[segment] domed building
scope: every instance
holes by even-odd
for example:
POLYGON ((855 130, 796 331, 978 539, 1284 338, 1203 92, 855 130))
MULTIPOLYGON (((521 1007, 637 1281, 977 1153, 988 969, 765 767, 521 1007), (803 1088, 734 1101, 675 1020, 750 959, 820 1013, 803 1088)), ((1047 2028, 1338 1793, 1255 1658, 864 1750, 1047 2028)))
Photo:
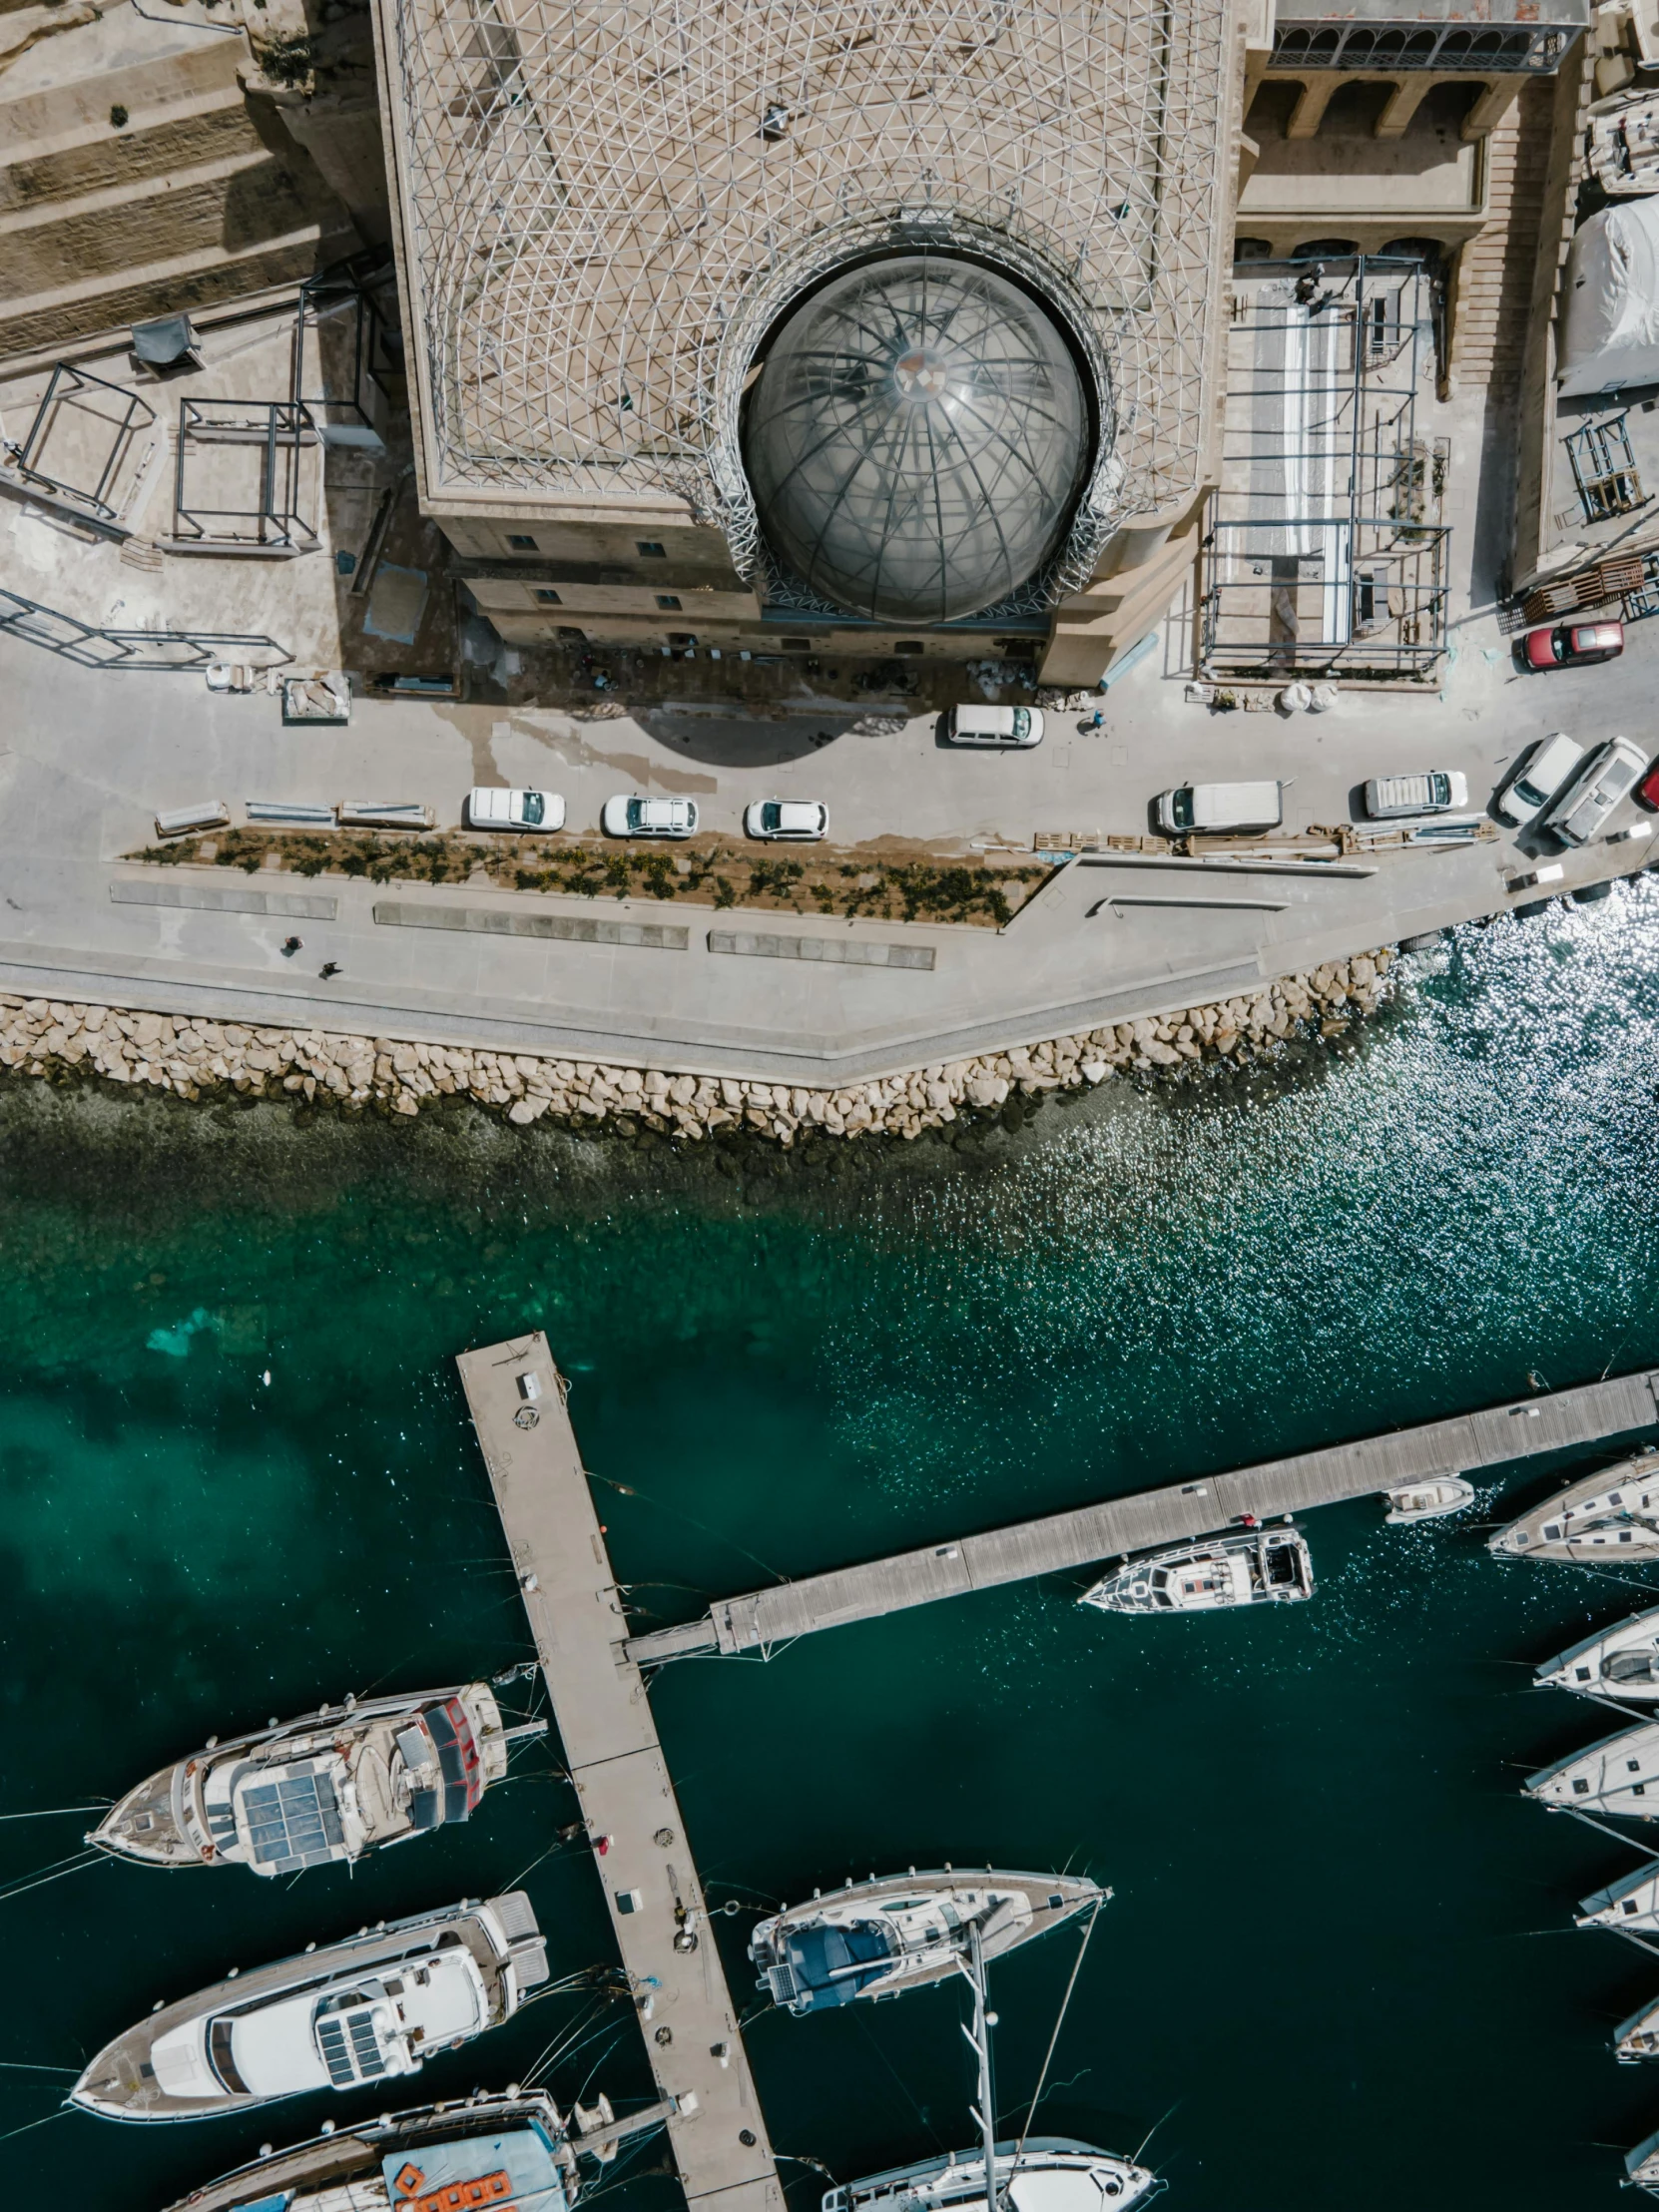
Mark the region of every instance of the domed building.
POLYGON ((670 12, 656 0, 508 0, 485 22, 468 0, 376 0, 420 498, 466 560, 473 594, 508 640, 623 643, 664 651, 1022 660, 1053 682, 1090 682, 1162 612, 1193 555, 1192 531, 1217 467, 1221 335, 1241 77, 1224 0, 1013 0, 1012 6, 734 0, 670 12))

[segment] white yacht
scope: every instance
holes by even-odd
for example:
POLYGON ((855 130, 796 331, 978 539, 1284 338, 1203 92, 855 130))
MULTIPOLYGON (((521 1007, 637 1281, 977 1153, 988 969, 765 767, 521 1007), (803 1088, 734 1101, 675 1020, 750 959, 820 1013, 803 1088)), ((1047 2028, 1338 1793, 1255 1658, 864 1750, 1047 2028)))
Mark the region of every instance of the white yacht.
POLYGON ((1659 1860, 1621 1881, 1580 1901, 1574 1925, 1579 1928, 1598 1927, 1653 1932, 1659 1931, 1659 1860))
MULTIPOLYGON (((1102 2212, 1103 2206, 1126 2207, 1144 2199, 1160 2185, 1153 2173, 1135 2162, 1071 2138, 1031 2138, 1022 2146, 1012 2141, 996 2143, 992 2179, 995 2202, 1013 2212, 1102 2212)), ((975 2149, 936 2157, 881 2173, 825 2192, 821 2212, 972 2212, 988 2204, 985 2152, 975 2149)))
POLYGON ((515 2014, 526 1990, 549 1978, 545 1946, 526 1893, 517 1892, 379 1926, 343 1941, 236 1975, 155 2012, 99 2051, 71 2092, 69 2101, 100 2116, 131 2121, 180 2121, 216 2117, 318 2089, 348 2090, 419 2072, 426 2057, 461 2045, 515 2014))
POLYGON ((860 1997, 879 1998, 937 1981, 957 1971, 974 1930, 988 1962, 1110 1898, 1110 1893, 1087 1879, 1001 1872, 961 1873, 948 1870, 868 1881, 782 1911, 758 1924, 751 1937, 748 1954, 761 1971, 757 1982, 778 2004, 797 2014, 831 2008, 860 1997))
POLYGON ((1474 1485, 1460 1476, 1447 1473, 1422 1478, 1395 1487, 1383 1493, 1389 1508, 1384 1517, 1386 1525, 1402 1525, 1447 1515, 1461 1510, 1473 1502, 1475 1495, 1474 1485))
POLYGON ((1554 1687, 1588 1696, 1600 1696, 1640 1703, 1659 1703, 1659 1608, 1633 1616, 1575 1645, 1535 1669, 1534 1682, 1536 1687, 1554 1687))
POLYGON ((132 1861, 168 1868, 239 1865, 268 1878, 360 1858, 364 1853, 470 1817, 488 1786, 504 1777, 513 1740, 544 1732, 544 1722, 506 1728, 491 1686, 477 1681, 453 1689, 345 1702, 224 1742, 215 1737, 199 1751, 152 1775, 121 1798, 86 1842, 132 1861))
POLYGON ((1613 2048, 1621 2063, 1659 2057, 1659 1999, 1655 1999, 1621 2022, 1614 2034, 1613 2048))
POLYGON ((1131 1559, 1093 1585, 1078 1602, 1101 1609, 1128 1613, 1199 1612, 1262 1602, 1287 1602, 1310 1598, 1314 1587, 1312 1561, 1305 1539, 1293 1526, 1234 1531, 1131 1559))
POLYGON ((1659 2132, 1648 2138, 1628 2154, 1625 2161, 1627 2185, 1640 2187, 1650 2194, 1659 2196, 1659 2132))
POLYGON ((1649 1723, 1600 1741, 1580 1753, 1528 1778, 1522 1792, 1535 1800, 1550 1805, 1639 1819, 1659 1818, 1659 1723, 1649 1723))
POLYGON ((503 2203, 518 2212, 570 2212, 587 2189, 578 2160, 611 2161, 621 2139, 661 2124, 677 2107, 667 2099, 616 2122, 604 2097, 590 2110, 574 2107, 574 2132, 546 2093, 509 2090, 504 2094, 483 2094, 328 2129, 308 2141, 249 2163, 179 2199, 173 2212, 452 2212, 503 2203))
POLYGON ((1521 1556, 1572 1561, 1618 1553, 1633 1557, 1659 1556, 1659 1450, 1649 1450, 1585 1477, 1507 1525, 1489 1540, 1488 1549, 1499 1556, 1521 1556))

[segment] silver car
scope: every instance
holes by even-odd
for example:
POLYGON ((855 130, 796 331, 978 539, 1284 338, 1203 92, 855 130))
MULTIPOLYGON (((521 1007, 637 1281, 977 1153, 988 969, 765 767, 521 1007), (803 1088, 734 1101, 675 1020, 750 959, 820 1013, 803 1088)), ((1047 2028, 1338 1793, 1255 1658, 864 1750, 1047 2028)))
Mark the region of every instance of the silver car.
POLYGON ((1569 844, 1583 845, 1596 835, 1608 818, 1647 770, 1647 757, 1624 738, 1618 736, 1589 753, 1543 817, 1541 826, 1569 844))

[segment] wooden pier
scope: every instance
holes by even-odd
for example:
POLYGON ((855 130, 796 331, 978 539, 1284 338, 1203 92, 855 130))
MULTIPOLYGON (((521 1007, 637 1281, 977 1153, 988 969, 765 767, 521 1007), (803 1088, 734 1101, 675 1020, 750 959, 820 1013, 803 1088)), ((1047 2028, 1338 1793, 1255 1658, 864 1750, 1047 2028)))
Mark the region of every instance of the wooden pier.
POLYGON ((1263 1519, 1382 1492, 1429 1475, 1470 1471, 1653 1428, 1659 1421, 1659 1369, 1647 1371, 1151 1491, 1143 1492, 719 1601, 700 1620, 627 1639, 624 1650, 641 1667, 695 1654, 765 1654, 800 1637, 976 1590, 1083 1567, 1114 1556, 1213 1533, 1245 1513, 1263 1519))
POLYGON ((666 2124, 688 2203, 746 2212, 784 2212, 783 2192, 696 1870, 638 1666, 626 1655, 626 1622, 557 1373, 542 1333, 464 1354, 457 1362, 505 1531, 569 1771, 576 1786, 656 2080, 676 2108, 666 2124))

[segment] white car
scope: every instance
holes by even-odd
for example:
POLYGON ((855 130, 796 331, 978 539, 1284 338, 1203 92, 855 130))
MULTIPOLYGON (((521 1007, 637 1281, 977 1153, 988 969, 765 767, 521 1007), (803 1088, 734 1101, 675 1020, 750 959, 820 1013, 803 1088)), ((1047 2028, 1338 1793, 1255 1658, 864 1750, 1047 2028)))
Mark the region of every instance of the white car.
POLYGON ((1584 750, 1564 733, 1555 733, 1541 740, 1523 754, 1495 796, 1491 807, 1499 819, 1519 829, 1533 823, 1584 759, 1584 750))
POLYGON ((552 832, 563 828, 566 815, 565 802, 560 795, 533 790, 477 787, 470 792, 466 804, 466 821, 472 829, 532 830, 552 832))
POLYGON ((1155 820, 1160 829, 1174 836, 1192 833, 1225 834, 1278 829, 1283 823, 1283 787, 1278 781, 1268 782, 1193 785, 1164 792, 1155 801, 1155 820))
POLYGON ((945 723, 946 741, 955 745, 1028 749, 1040 743, 1044 734, 1045 718, 1040 709, 1020 707, 959 706, 950 710, 945 723))
POLYGON ((1467 780, 1461 772, 1432 772, 1427 774, 1371 779, 1364 786, 1364 805, 1369 819, 1378 820, 1441 813, 1466 807, 1468 798, 1467 780))
POLYGON ((826 835, 829 822, 828 808, 823 803, 789 802, 773 799, 750 804, 744 815, 744 831, 751 837, 771 841, 818 841, 826 835))
POLYGON ((618 795, 607 801, 602 811, 601 824, 605 834, 617 837, 646 837, 685 838, 697 833, 699 809, 693 800, 681 798, 648 798, 637 795, 618 795))
POLYGON ((1627 740, 1620 736, 1595 749, 1582 763, 1543 818, 1541 826, 1569 844, 1582 845, 1590 840, 1647 769, 1647 759, 1627 740))

